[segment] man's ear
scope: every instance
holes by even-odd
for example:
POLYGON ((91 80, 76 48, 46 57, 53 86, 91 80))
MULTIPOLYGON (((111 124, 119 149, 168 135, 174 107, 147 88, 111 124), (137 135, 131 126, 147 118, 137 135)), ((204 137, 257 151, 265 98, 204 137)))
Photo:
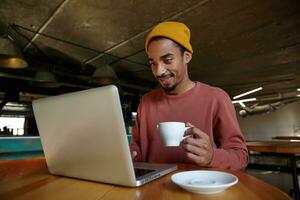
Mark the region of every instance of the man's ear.
POLYGON ((191 60, 192 58, 192 54, 190 52, 186 51, 184 53, 184 60, 187 65, 191 60))

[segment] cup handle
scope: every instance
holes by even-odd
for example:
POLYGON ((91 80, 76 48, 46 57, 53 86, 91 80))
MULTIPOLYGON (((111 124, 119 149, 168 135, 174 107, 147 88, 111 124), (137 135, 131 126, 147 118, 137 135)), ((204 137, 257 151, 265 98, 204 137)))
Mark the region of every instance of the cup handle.
POLYGON ((185 127, 185 131, 190 128, 192 127, 185 127))
MULTIPOLYGON (((188 136, 183 136, 181 140, 181 141, 187 138, 193 136, 191 135, 186 135, 188 136)), ((192 127, 185 127, 185 131, 189 129, 190 128, 192 127)))
POLYGON ((182 137, 181 141, 192 136, 193 135, 190 135, 182 137))

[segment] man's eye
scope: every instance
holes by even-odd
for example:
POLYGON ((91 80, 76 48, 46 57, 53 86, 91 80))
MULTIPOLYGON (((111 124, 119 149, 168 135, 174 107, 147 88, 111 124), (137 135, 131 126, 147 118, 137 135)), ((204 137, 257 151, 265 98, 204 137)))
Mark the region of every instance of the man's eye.
POLYGON ((172 61, 172 59, 170 58, 166 59, 163 61, 167 64, 170 64, 172 61))

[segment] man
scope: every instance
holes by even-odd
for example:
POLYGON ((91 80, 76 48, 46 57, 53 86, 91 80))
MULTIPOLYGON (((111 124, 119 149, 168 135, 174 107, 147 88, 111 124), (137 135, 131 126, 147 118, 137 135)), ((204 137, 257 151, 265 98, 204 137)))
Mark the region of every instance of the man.
POLYGON ((193 49, 190 43, 190 30, 185 24, 177 22, 162 22, 155 27, 146 38, 145 47, 148 56, 152 71, 162 88, 149 92, 143 96, 138 107, 137 118, 130 147, 132 152, 132 157, 136 161, 163 163, 192 163, 204 167, 214 167, 225 168, 236 170, 246 167, 248 160, 248 152, 236 118, 235 111, 230 99, 226 93, 222 90, 202 83, 190 80, 188 73, 188 64, 192 58, 193 49), (193 127, 187 130, 185 135, 193 135, 184 140, 179 147, 165 147, 162 142, 157 129, 157 123, 165 121, 177 121, 186 122, 187 126, 193 127))

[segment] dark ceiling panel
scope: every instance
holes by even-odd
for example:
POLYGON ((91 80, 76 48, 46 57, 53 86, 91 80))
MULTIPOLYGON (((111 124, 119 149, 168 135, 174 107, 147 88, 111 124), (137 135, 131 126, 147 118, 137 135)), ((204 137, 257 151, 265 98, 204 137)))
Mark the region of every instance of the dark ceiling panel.
POLYGON ((296 14, 300 12, 300 5, 299 1, 245 1, 238 3, 234 1, 226 1, 226 6, 220 1, 211 1, 200 9, 196 10, 193 14, 183 18, 187 22, 191 24, 193 45, 195 52, 193 58, 199 60, 195 63, 206 66, 217 65, 240 59, 271 50, 275 47, 288 45, 297 41, 299 37, 297 33, 291 35, 289 31, 291 28, 295 32, 299 27, 299 16, 296 14), (280 39, 280 45, 277 43, 280 39), (290 37, 289 41, 285 40, 290 37), (242 2, 249 2, 247 4, 242 2))
POLYGON ((59 60, 68 62, 69 61, 70 63, 75 62, 81 63, 83 61, 92 57, 96 56, 98 53, 94 51, 72 45, 49 38, 43 37, 38 37, 35 41, 34 43, 47 55, 52 59, 55 61, 59 61, 59 60))
POLYGON ((142 33, 130 39, 125 41, 117 46, 114 47, 109 50, 109 53, 120 56, 121 57, 126 57, 134 55, 139 53, 144 50, 144 47, 145 39, 148 33, 148 31, 144 32, 142 32, 142 33))
POLYGON ((97 50, 102 51, 108 49, 121 42, 128 39, 152 26, 157 22, 163 19, 173 15, 185 8, 186 8, 198 2, 197 0, 181 1, 172 0, 170 1, 142 1, 144 0, 128 1, 112 0, 108 1, 98 0, 99 1, 89 0, 74 0, 68 2, 62 10, 62 11, 55 16, 44 32, 61 38, 67 40, 75 41, 78 43, 97 50))
POLYGON ((25 27, 30 28, 36 31, 39 29, 52 14, 63 0, 42 0, 44 1, 36 0, 1 0, 0 7, 0 15, 1 17, 0 24, 5 25, 13 24, 14 23, 25 27))
POLYGON ((263 54, 259 54, 254 56, 246 57, 232 62, 228 62, 221 65, 211 66, 207 68, 205 68, 206 71, 212 73, 216 72, 220 70, 227 71, 233 71, 238 70, 255 68, 259 70, 261 66, 273 65, 286 64, 292 63, 300 60, 299 53, 300 55, 300 44, 298 45, 286 48, 268 52, 263 54))

